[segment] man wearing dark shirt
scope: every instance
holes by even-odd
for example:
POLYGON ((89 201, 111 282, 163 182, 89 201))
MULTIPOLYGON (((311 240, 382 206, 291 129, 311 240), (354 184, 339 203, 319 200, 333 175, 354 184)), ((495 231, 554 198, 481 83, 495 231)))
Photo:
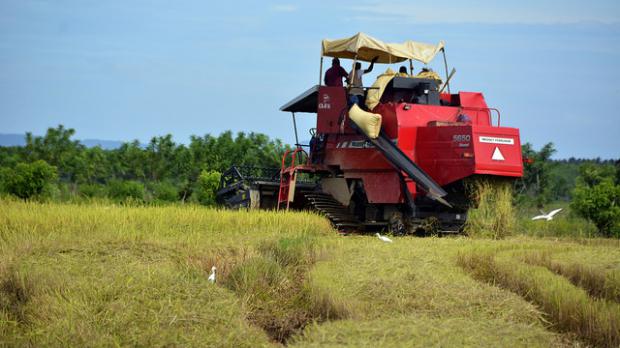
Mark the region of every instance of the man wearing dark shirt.
POLYGON ((327 70, 325 74, 324 81, 326 86, 336 86, 343 87, 342 77, 346 78, 348 82, 348 74, 345 69, 340 66, 339 58, 332 58, 332 67, 327 70))

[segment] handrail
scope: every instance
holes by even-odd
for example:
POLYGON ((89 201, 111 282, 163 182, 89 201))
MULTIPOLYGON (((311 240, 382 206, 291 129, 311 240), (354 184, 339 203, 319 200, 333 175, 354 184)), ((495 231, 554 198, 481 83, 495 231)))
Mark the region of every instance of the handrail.
POLYGON ((287 149, 283 155, 282 157, 281 164, 281 173, 285 168, 285 161, 287 157, 291 151, 290 149, 287 149))
POLYGON ((281 167, 281 172, 282 172, 287 168, 286 165, 286 159, 287 159, 290 154, 291 156, 291 162, 290 166, 293 167, 297 164, 296 163, 297 154, 301 152, 302 153, 307 156, 308 156, 306 151, 302 148, 298 147, 293 150, 289 149, 285 152, 282 158, 281 167))
POLYGON ((495 111, 497 114, 497 127, 499 127, 501 122, 501 115, 500 111, 496 108, 491 108, 487 107, 483 108, 475 107, 460 107, 461 110, 485 111, 488 111, 489 119, 489 123, 492 127, 493 126, 492 117, 492 111, 495 111))

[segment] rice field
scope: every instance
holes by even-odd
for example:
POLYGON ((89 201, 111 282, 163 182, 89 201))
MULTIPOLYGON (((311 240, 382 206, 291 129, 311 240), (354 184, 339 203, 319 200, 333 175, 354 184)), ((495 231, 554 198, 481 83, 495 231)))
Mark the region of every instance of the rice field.
POLYGON ((128 346, 273 347, 285 345, 297 347, 330 346, 349 347, 454 346, 579 347, 588 346, 617 347, 620 343, 619 277, 620 265, 620 244, 619 240, 566 238, 539 238, 514 235, 501 240, 462 237, 446 238, 393 237, 395 243, 385 244, 373 236, 339 236, 322 217, 308 213, 244 212, 223 211, 195 206, 131 207, 104 203, 84 204, 37 203, 0 199, 0 346, 128 346), (213 265, 217 267, 217 283, 206 280, 213 265))

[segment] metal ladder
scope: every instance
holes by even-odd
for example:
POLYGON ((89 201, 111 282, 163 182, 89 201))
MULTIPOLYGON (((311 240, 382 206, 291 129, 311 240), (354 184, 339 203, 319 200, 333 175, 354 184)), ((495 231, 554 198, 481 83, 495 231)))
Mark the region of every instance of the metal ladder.
MULTIPOLYGON (((302 153, 307 157, 307 153, 300 146, 293 150, 287 150, 284 154, 282 158, 280 176, 280 184, 279 188, 277 210, 280 210, 281 206, 286 202, 286 210, 288 210, 290 205, 291 200, 290 196, 291 192, 291 185, 295 185, 296 180, 297 168, 296 162, 298 153, 302 153), (287 167, 287 159, 290 154, 291 160, 291 165, 287 167)), ((295 189, 293 186, 293 194, 295 189)))

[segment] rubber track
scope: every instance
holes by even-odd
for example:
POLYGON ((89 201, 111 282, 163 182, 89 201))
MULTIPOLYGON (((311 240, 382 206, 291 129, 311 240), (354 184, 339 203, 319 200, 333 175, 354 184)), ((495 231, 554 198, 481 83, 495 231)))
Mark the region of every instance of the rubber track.
POLYGON ((343 205, 332 196, 326 193, 320 193, 315 192, 311 193, 307 193, 304 195, 312 209, 327 217, 335 228, 342 232, 346 232, 357 231, 361 229, 363 225, 354 215, 349 212, 348 208, 343 205))

